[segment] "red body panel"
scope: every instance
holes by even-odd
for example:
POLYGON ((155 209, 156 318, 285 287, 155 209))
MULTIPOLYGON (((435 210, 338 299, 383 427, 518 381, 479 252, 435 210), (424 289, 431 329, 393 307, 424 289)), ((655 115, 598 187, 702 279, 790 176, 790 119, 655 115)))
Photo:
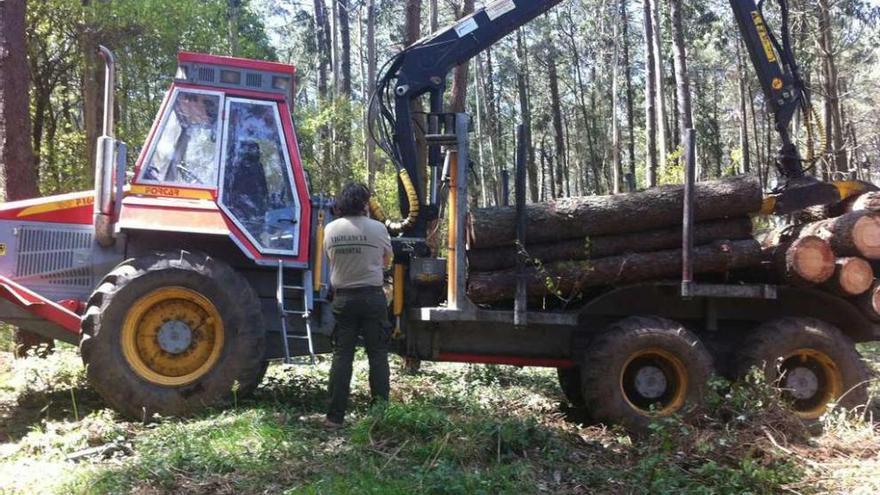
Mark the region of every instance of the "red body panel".
POLYGON ((80 316, 61 305, 48 300, 19 284, 5 277, 0 276, 0 296, 19 306, 26 311, 58 325, 77 337, 80 333, 81 320, 80 316))
POLYGON ((119 225, 120 229, 127 229, 221 235, 226 235, 230 233, 224 217, 215 203, 207 201, 180 199, 161 197, 129 197, 124 200, 119 225))
POLYGON ((9 220, 56 223, 88 225, 94 223, 93 208, 95 195, 93 191, 82 192, 25 200, 7 203, 0 205, 0 220, 9 220))

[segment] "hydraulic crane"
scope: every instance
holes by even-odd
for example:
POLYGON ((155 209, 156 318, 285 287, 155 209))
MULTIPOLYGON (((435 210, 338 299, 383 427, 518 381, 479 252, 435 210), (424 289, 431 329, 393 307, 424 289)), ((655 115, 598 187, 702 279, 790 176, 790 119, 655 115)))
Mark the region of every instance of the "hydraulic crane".
MULTIPOLYGON (((401 181, 400 208, 406 218, 403 222, 391 226, 413 238, 425 237, 426 224, 437 216, 439 178, 443 163, 439 141, 430 138, 440 136, 445 122, 450 120, 444 110, 443 96, 449 71, 490 47, 502 38, 559 4, 563 0, 497 0, 453 25, 420 40, 394 56, 382 71, 370 109, 371 130, 378 143, 396 165, 401 181), (430 108, 427 114, 427 147, 429 183, 425 197, 416 185, 425 180, 417 166, 417 144, 412 102, 429 94, 430 108)), ((776 158, 776 167, 782 180, 780 186, 767 198, 765 213, 786 214, 809 206, 835 203, 866 186, 857 182, 825 183, 805 174, 814 160, 814 156, 803 157, 792 138, 791 129, 794 118, 800 111, 808 124, 813 118, 809 92, 802 78, 792 49, 789 31, 789 12, 787 0, 777 0, 781 23, 778 37, 768 26, 764 13, 764 0, 730 0, 730 4, 772 114, 781 145, 776 158)))

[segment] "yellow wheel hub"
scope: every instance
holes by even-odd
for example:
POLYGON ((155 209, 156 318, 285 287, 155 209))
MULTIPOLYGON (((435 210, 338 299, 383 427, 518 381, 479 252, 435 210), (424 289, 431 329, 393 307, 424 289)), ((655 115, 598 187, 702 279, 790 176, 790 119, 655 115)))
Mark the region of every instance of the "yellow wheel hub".
POLYGON ((641 415, 653 417, 662 417, 671 415, 678 411, 685 404, 688 388, 688 376, 686 368, 682 361, 672 353, 660 348, 650 348, 631 354, 621 371, 619 380, 620 392, 631 407, 641 415))
POLYGON ((784 357, 780 366, 780 378, 778 386, 782 389, 783 395, 791 404, 796 414, 803 419, 810 420, 818 419, 826 411, 828 403, 838 399, 843 392, 843 377, 838 367, 828 355, 818 350, 805 348, 790 353, 784 357))
POLYGON ((213 303, 196 291, 181 287, 167 287, 152 291, 136 301, 126 316, 121 333, 122 350, 126 361, 141 378, 156 384, 166 386, 182 386, 198 380, 212 369, 219 359, 224 345, 224 329, 222 318, 213 303))

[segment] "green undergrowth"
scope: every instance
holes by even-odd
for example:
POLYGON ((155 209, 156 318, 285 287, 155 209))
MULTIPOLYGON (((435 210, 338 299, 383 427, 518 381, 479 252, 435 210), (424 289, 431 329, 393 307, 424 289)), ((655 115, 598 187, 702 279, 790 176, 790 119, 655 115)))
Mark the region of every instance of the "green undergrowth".
POLYGON ((620 429, 590 424, 563 404, 553 370, 524 370, 510 367, 425 364, 419 374, 395 373, 391 403, 370 406, 364 359, 357 362, 351 412, 342 431, 327 431, 322 425, 328 362, 313 368, 272 367, 255 397, 239 400, 237 407, 184 420, 164 418, 150 424, 128 422, 107 411, 74 371, 47 360, 41 377, 60 376, 59 386, 47 387, 32 372, 41 362, 16 362, 13 373, 20 382, 6 392, 5 429, 18 432, 0 443, 0 493, 232 493, 380 494, 610 493, 685 493, 706 494, 846 491, 876 484, 878 441, 872 425, 841 412, 828 415, 825 435, 813 437, 778 404, 769 388, 756 379, 732 386, 722 380, 713 379, 706 410, 688 423, 672 418, 655 422, 647 434, 634 438, 620 429), (42 399, 47 410, 36 409, 42 399))

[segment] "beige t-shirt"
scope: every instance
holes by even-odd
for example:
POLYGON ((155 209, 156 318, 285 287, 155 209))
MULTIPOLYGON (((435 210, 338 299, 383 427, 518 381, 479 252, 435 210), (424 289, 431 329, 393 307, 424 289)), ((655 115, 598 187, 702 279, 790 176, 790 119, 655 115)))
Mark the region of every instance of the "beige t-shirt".
POLYGON ((325 233, 325 249, 330 261, 331 283, 333 287, 340 289, 364 287, 383 287, 384 258, 391 255, 392 251, 389 233, 383 224, 364 216, 350 216, 337 219, 326 226, 325 233))

